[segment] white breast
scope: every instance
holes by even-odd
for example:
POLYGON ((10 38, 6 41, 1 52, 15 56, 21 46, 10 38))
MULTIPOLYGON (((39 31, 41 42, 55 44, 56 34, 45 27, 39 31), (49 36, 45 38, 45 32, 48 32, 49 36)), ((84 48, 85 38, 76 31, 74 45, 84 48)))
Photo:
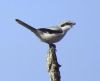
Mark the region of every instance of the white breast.
POLYGON ((42 35, 41 36, 42 40, 41 38, 42 41, 50 44, 50 43, 54 43, 60 41, 62 38, 64 34, 65 33, 53 34, 45 33, 42 35))

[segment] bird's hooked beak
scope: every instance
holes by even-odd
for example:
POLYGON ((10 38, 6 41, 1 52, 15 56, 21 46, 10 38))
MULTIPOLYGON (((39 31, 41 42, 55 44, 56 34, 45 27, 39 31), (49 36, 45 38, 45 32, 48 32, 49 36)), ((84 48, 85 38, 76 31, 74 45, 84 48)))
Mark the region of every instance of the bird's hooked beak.
POLYGON ((75 25, 77 24, 74 22, 71 23, 71 28, 75 25))
POLYGON ((72 22, 72 25, 76 25, 76 23, 74 22, 72 22))
POLYGON ((72 29, 75 24, 76 26, 76 23, 74 22, 71 23, 71 27, 72 29))

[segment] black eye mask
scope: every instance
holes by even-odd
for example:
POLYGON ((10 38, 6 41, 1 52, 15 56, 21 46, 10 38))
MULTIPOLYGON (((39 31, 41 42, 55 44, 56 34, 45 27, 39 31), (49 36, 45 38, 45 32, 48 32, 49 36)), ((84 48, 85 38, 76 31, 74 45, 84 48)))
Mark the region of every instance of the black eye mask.
POLYGON ((67 25, 71 25, 73 23, 67 23, 69 22, 62 24, 61 27, 63 27, 67 25))

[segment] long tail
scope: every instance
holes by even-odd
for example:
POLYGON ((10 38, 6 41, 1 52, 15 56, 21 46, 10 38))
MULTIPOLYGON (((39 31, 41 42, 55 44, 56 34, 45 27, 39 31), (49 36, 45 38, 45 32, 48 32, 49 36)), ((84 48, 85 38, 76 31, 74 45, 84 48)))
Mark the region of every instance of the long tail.
POLYGON ((16 19, 16 22, 20 23, 19 24, 32 31, 32 32, 36 32, 36 29, 22 21, 18 19, 16 19))

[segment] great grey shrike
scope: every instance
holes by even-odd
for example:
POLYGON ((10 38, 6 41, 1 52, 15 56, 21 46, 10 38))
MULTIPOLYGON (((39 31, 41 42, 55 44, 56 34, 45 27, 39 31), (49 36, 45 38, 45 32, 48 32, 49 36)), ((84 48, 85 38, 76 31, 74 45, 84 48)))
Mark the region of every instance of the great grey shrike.
POLYGON ((20 20, 18 19, 16 19, 16 23, 17 22, 21 25, 30 30, 42 41, 50 45, 51 47, 51 45, 54 46, 56 46, 53 44, 61 40, 65 35, 68 31, 70 29, 74 26, 73 25, 77 24, 76 23, 71 21, 65 21, 61 23, 58 25, 53 26, 46 28, 39 28, 37 29, 20 20))

